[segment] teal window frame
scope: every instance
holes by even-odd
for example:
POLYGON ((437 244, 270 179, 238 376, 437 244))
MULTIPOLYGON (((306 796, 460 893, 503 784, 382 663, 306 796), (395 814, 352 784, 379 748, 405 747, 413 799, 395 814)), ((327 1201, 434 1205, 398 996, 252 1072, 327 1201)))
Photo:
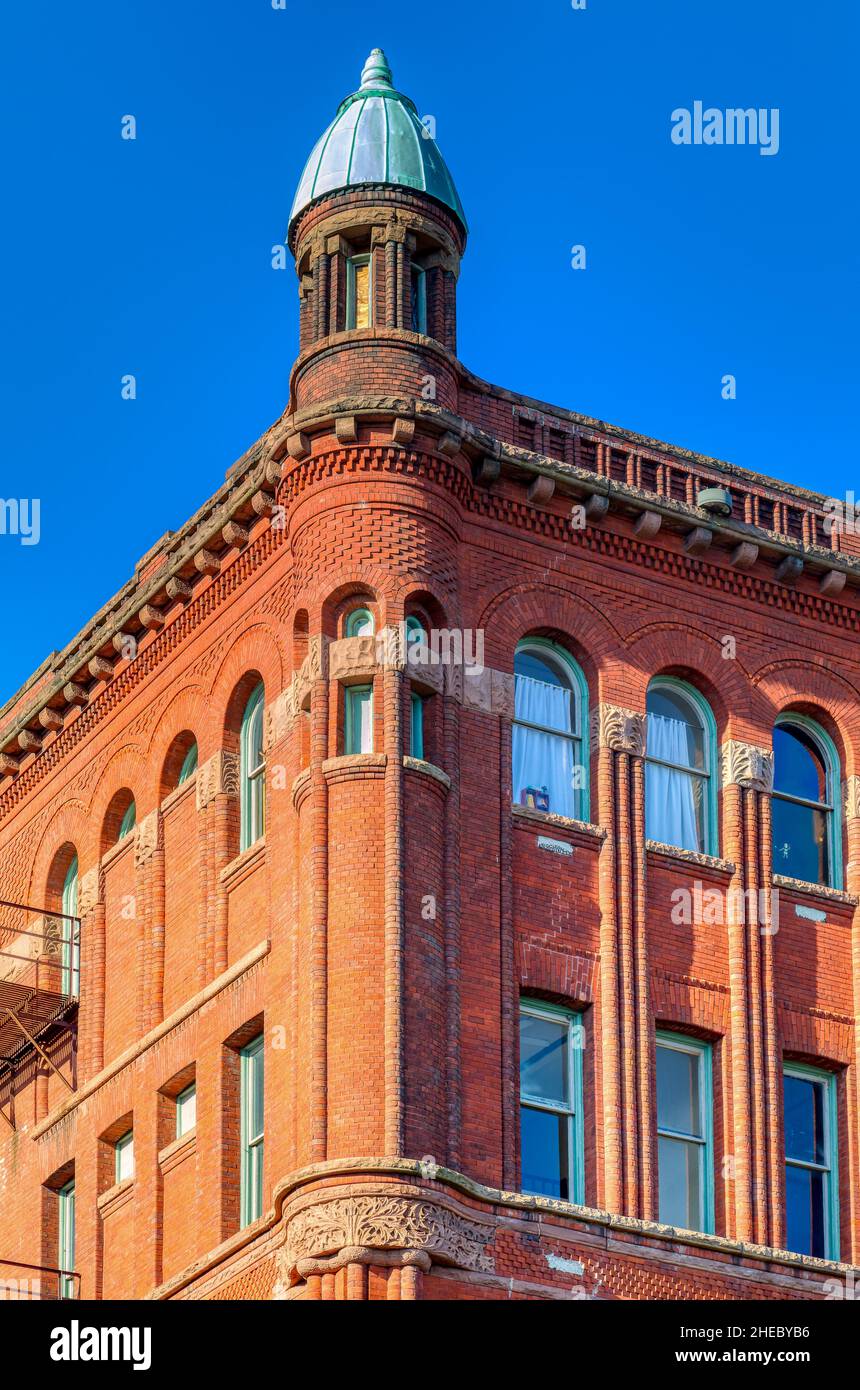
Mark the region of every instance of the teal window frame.
POLYGON ((425 699, 420 695, 413 691, 410 696, 410 752, 412 757, 424 761, 424 711, 425 699))
POLYGON ((240 1127, 241 1157, 240 1180, 240 1219, 242 1229, 262 1216, 265 1087, 264 1082, 264 1038, 261 1034, 240 1051, 240 1127))
POLYGON ((78 919, 79 895, 79 865, 76 853, 72 858, 66 873, 62 891, 62 914, 61 991, 64 995, 78 998, 80 994, 80 928, 78 919))
MULTIPOLYGON (((709 703, 695 686, 679 678, 669 677, 655 677, 648 683, 648 695, 654 690, 665 689, 676 692, 685 697, 693 707, 702 724, 706 764, 705 770, 701 773, 694 769, 678 767, 678 769, 704 781, 706 785, 703 802, 704 814, 704 847, 703 852, 713 857, 719 857, 719 817, 718 813, 719 773, 718 740, 716 720, 709 703)), ((646 762, 674 767, 674 764, 661 764, 661 760, 649 758, 647 748, 647 697, 646 693, 646 762)))
POLYGON ((834 1073, 804 1064, 786 1061, 783 1064, 783 1076, 793 1076, 821 1084, 824 1089, 826 1111, 825 1132, 827 1143, 827 1165, 820 1165, 784 1156, 784 1165, 825 1172, 825 1259, 837 1261, 840 1257, 840 1213, 838 1156, 839 1152, 836 1077, 834 1073))
POLYGON ((134 1132, 131 1128, 116 1141, 114 1147, 115 1169, 115 1180, 117 1184, 134 1178, 135 1173, 134 1164, 134 1132), (126 1161, 130 1161, 131 1172, 123 1173, 123 1168, 126 1161), (130 1160, 125 1159, 130 1153, 130 1160))
POLYGON ((412 331, 424 336, 428 334, 427 299, 427 276, 425 268, 413 261, 410 267, 410 298, 412 294, 412 276, 416 277, 416 284, 417 294, 412 310, 412 331))
POLYGON ((348 257, 347 261, 346 294, 346 330, 352 330, 356 328, 356 267, 360 265, 368 265, 368 321, 367 328, 372 328, 374 324, 374 273, 373 258, 370 253, 366 253, 348 257))
POLYGON ((134 830, 136 823, 136 803, 133 797, 122 818, 119 829, 117 839, 118 843, 134 830))
POLYGON ((345 688, 344 697, 344 755, 354 755, 373 752, 373 685, 353 685, 345 688), (361 747, 362 723, 362 707, 366 701, 369 705, 369 716, 368 725, 370 732, 370 746, 366 748, 361 747))
MULTIPOLYGON (((816 745, 824 763, 827 782, 827 803, 816 803, 774 790, 771 797, 825 811, 827 847, 828 883, 820 886, 831 886, 841 891, 843 884, 842 826, 840 801, 841 777, 841 765, 839 755, 833 740, 817 722, 801 714, 788 711, 776 717, 775 727, 791 728, 795 726, 806 734, 816 745)), ((772 858, 772 871, 778 873, 778 867, 772 858)))
MULTIPOLYGON (((571 678, 575 707, 574 732, 568 735, 557 729, 544 729, 527 721, 514 718, 513 723, 524 728, 534 728, 560 738, 567 738, 574 743, 574 767, 583 767, 583 787, 574 789, 574 805, 577 813, 574 819, 586 822, 590 822, 590 777, 588 732, 589 728, 589 710, 588 687, 585 676, 578 664, 566 649, 551 640, 538 637, 527 637, 517 643, 514 656, 531 649, 540 654, 541 650, 548 653, 564 666, 571 678)), ((514 787, 514 797, 518 793, 514 787)))
POLYGON ((177 785, 182 785, 196 772, 198 765, 198 745, 195 740, 189 748, 183 761, 179 774, 177 785))
MULTIPOLYGON (((699 1057, 699 1098, 702 1135, 698 1136, 684 1133, 660 1126, 656 1098, 655 1103, 656 1128, 658 1143, 658 1180, 659 1176, 659 1141, 661 1137, 700 1146, 703 1152, 700 1200, 703 1222, 700 1233, 713 1234, 715 1230, 715 1213, 713 1067, 713 1049, 711 1043, 668 1030, 657 1030, 654 1046, 669 1048, 699 1057)), ((657 1218, 662 1222, 664 1217, 660 1213, 657 1218)))
POLYGON ((566 1116, 568 1121, 568 1185, 571 1203, 581 1205, 585 1199, 583 1086, 583 1049, 584 1025, 582 1012, 523 996, 520 1001, 520 1014, 567 1023, 568 1070, 570 1097, 569 1106, 561 1106, 555 1101, 524 1093, 520 1082, 519 1110, 533 1109, 560 1116, 566 1116))
POLYGON ((345 623, 345 636, 349 638, 360 636, 375 635, 375 625, 373 616, 369 609, 362 607, 353 610, 348 614, 345 623), (358 630, 367 625, 371 628, 368 634, 358 630))
POLYGON ((240 853, 260 841, 265 832, 265 759, 263 753, 263 736, 264 686, 261 681, 251 693, 244 709, 240 733, 240 853))
POLYGON ((196 1128, 196 1106, 197 1102, 196 1089, 196 1083, 192 1082, 176 1096, 176 1138, 181 1138, 196 1128), (189 1113, 193 1109, 193 1117, 189 1123, 189 1113))
POLYGON ((58 1212, 58 1251, 57 1264, 61 1272, 59 1280, 59 1298, 65 1300, 75 1298, 75 1284, 74 1277, 76 1228, 75 1215, 75 1181, 73 1179, 57 1190, 58 1212))

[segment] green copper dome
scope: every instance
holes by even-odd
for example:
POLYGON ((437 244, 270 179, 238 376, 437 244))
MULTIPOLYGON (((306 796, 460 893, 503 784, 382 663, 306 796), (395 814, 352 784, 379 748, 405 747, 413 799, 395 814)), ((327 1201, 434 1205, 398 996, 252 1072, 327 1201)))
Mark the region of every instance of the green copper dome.
POLYGON ((382 49, 374 49, 365 65, 360 89, 341 103, 334 120, 314 148, 303 173, 290 216, 290 229, 301 212, 321 195, 363 184, 385 184, 405 187, 425 192, 453 211, 467 231, 465 215, 452 178, 439 149, 420 120, 414 102, 394 89, 391 69, 382 49))

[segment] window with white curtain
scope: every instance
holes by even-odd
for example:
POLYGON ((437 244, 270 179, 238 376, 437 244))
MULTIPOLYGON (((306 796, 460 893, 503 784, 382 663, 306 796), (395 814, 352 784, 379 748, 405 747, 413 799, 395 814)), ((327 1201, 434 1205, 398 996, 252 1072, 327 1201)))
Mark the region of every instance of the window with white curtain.
POLYGON ((513 799, 515 803, 571 818, 586 819, 588 814, 586 773, 582 733, 586 718, 586 688, 584 678, 570 656, 556 644, 543 639, 529 639, 519 644, 515 657, 515 716, 512 735, 513 799))
POLYGON ((715 730, 709 708, 697 693, 679 681, 661 680, 652 682, 647 696, 646 839, 694 852, 713 854, 717 853, 713 774, 715 759, 715 730))

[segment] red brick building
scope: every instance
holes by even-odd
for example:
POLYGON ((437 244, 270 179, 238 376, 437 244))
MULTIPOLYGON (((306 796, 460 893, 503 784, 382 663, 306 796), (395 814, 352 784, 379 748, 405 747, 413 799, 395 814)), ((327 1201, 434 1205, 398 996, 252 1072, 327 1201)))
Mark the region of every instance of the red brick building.
POLYGON ((289 227, 298 272, 301 337, 285 412, 191 520, 144 555, 124 589, 0 711, 0 1278, 10 1296, 189 1299, 804 1299, 836 1296, 860 1261, 858 1018, 860 1011, 860 661, 857 650, 860 545, 830 525, 822 497, 484 383, 457 359, 456 306, 466 218, 441 155, 377 49, 307 165, 289 227))

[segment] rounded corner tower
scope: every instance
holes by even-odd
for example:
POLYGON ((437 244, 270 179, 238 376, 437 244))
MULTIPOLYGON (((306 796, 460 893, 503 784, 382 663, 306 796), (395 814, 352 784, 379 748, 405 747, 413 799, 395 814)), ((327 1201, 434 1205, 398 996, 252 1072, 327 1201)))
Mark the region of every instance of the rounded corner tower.
POLYGON ((313 149, 300 180, 290 216, 287 241, 295 257, 300 293, 300 355, 293 372, 291 396, 296 409, 315 404, 337 395, 369 394, 384 376, 388 395, 417 396, 430 373, 437 383, 439 404, 454 406, 457 387, 451 361, 456 352, 456 284, 468 234, 465 215, 453 178, 427 126, 421 121, 414 103, 394 87, 391 69, 383 50, 374 48, 364 67, 360 88, 342 101, 334 118, 313 149), (368 339, 374 343, 374 354, 367 354, 368 339))

